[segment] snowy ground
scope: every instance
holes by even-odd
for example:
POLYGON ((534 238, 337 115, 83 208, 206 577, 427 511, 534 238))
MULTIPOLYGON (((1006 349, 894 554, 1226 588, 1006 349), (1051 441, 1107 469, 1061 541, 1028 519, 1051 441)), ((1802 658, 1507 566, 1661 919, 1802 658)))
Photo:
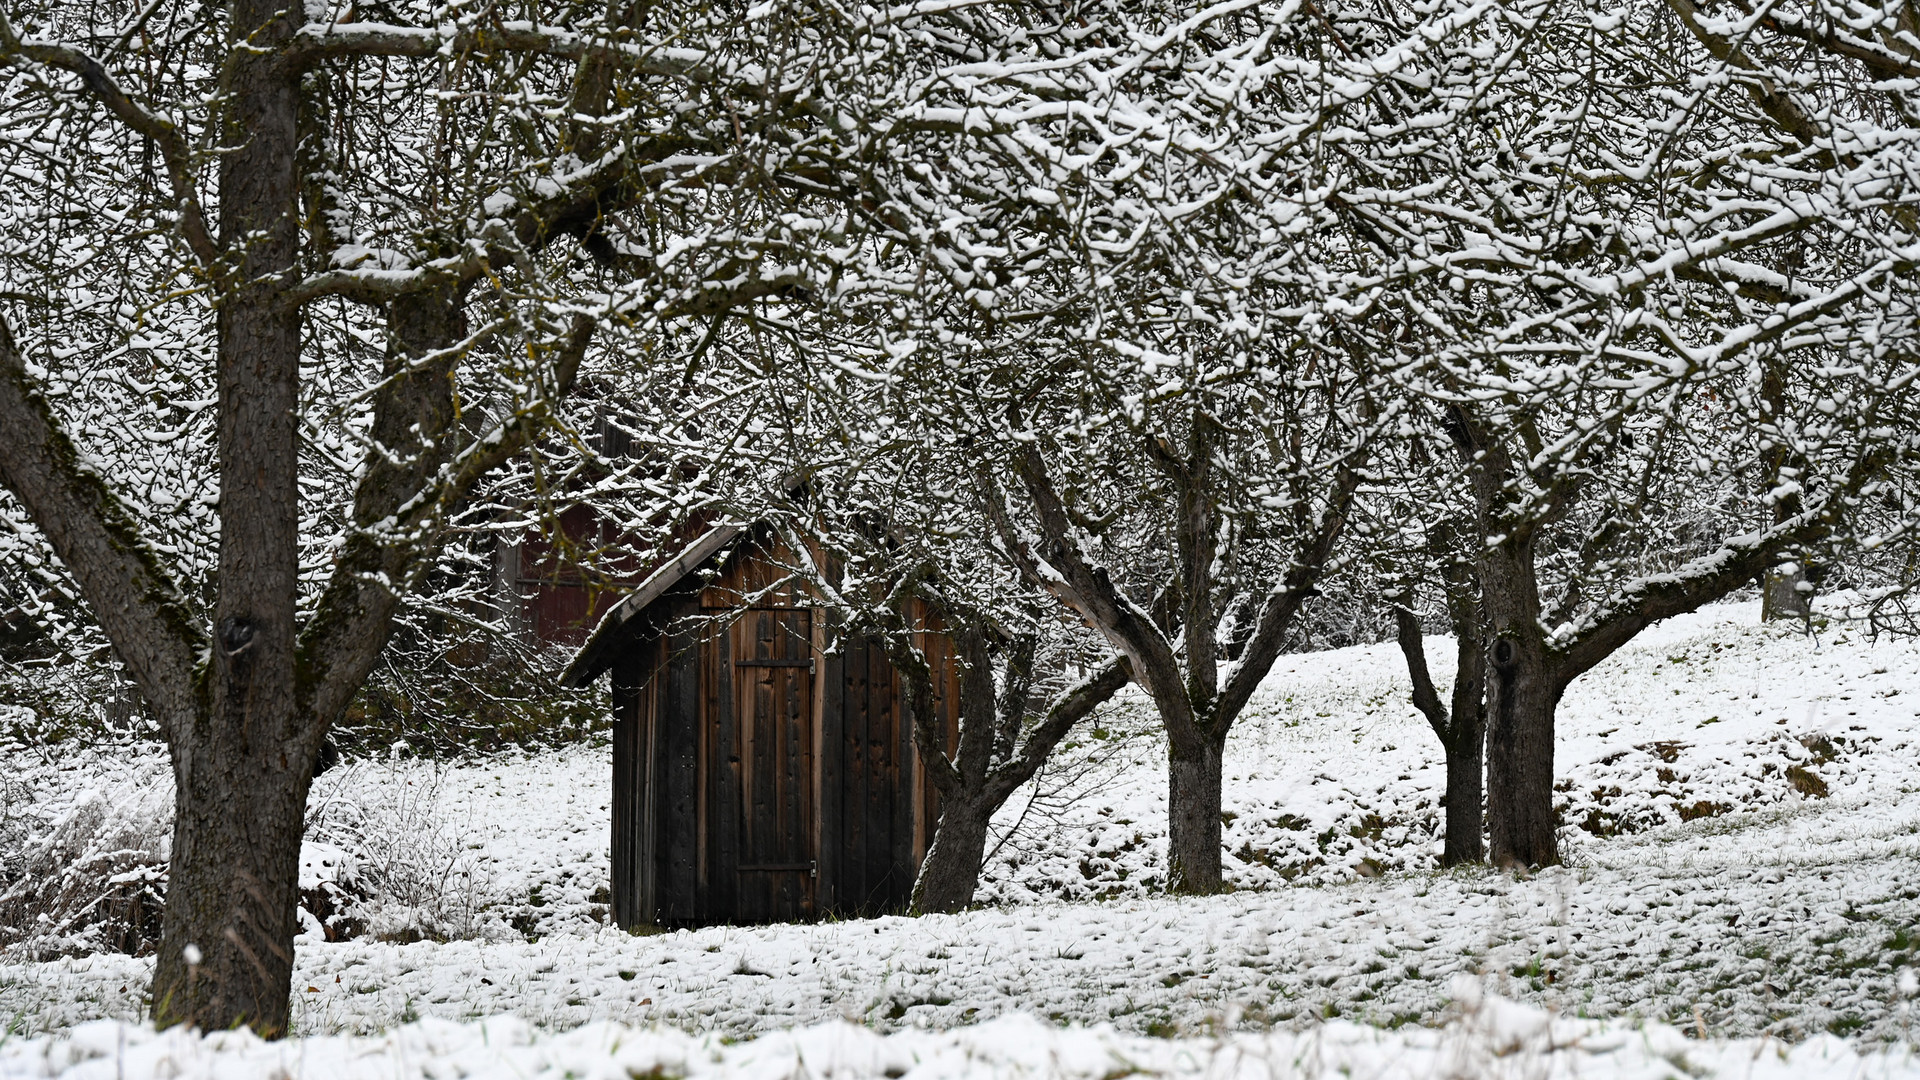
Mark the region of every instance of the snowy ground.
POLYGON ((905 1031, 884 1035, 839 1020, 787 1030, 747 1042, 600 1022, 553 1035, 507 1015, 469 1024, 421 1020, 376 1037, 317 1036, 269 1045, 243 1031, 199 1037, 100 1020, 60 1035, 0 1044, 0 1080, 187 1080, 259 1077, 275 1080, 439 1080, 442 1076, 494 1080, 681 1077, 714 1080, 817 1077, 826 1080, 965 1080, 992 1078, 1104 1080, 1135 1076, 1204 1080, 1368 1080, 1411 1077, 1508 1080, 1608 1077, 1654 1080, 1805 1080, 1810 1076, 1873 1080, 1920 1076, 1920 1064, 1907 1047, 1860 1052, 1830 1035, 1793 1045, 1769 1039, 1695 1040, 1669 1026, 1571 1020, 1539 1009, 1466 993, 1461 1007, 1443 1028, 1386 1030, 1334 1020, 1305 1031, 1226 1032, 1204 1037, 1155 1038, 1122 1033, 1109 1026, 1060 1028, 1021 1014, 947 1031, 905 1031))
MULTIPOLYGON (((846 1075, 885 1073, 888 1054, 952 1062, 996 1045, 987 1033, 1037 1017, 1073 1025, 1111 1025, 1027 1042, 1052 1065, 1001 1063, 1033 1075, 1103 1076, 1111 1052, 1149 1073, 1227 1075, 1265 1060, 1283 1074, 1317 1075, 1396 1056, 1494 1053, 1494 1038, 1454 1000, 1486 989, 1564 1018, 1612 1018, 1580 1029, 1576 1047, 1531 1046, 1526 1059, 1558 1072, 1662 1075, 1669 1028, 1633 1026, 1658 1019, 1713 1040, 1690 1050, 1689 1068, 1724 1074, 1743 1053, 1755 1076, 1813 1061, 1881 1075, 1913 1069, 1904 1056, 1855 1059, 1823 1037, 1831 1031, 1861 1048, 1909 1042, 1910 963, 1920 964, 1920 646, 1861 640, 1845 630, 1815 640, 1753 624, 1750 608, 1717 608, 1653 630, 1571 688, 1562 707, 1559 768, 1570 865, 1529 878, 1433 869, 1439 748, 1409 706, 1399 654, 1390 645, 1284 658, 1228 747, 1228 874, 1241 891, 1202 900, 1170 900, 1156 894, 1165 846, 1161 752, 1137 704, 1111 710, 1037 789, 1008 808, 985 892, 995 906, 953 917, 714 929, 637 938, 604 929, 607 751, 592 747, 442 770, 378 762, 326 775, 318 830, 388 876, 385 908, 367 914, 371 929, 468 935, 463 941, 305 943, 296 972, 296 1029, 306 1034, 379 1033, 423 1017, 470 1023, 406 1028, 373 1043, 299 1042, 315 1054, 406 1055, 440 1039, 452 1054, 477 1040, 508 1039, 522 1063, 683 1053, 700 1058, 696 1072, 751 1072, 797 1046, 848 1046, 846 1075), (828 1026, 723 1049, 720 1040, 850 1020, 890 1040, 828 1026), (512 1035, 471 1021, 510 1012, 536 1030, 576 1035, 512 1035), (709 1037, 708 1043, 652 1031, 662 1026, 709 1037)), ((17 1032, 57 1032, 94 1017, 137 1018, 150 962, 107 953, 0 966, 0 1010, 17 1032)), ((210 1055, 124 1028, 143 1054, 210 1055)), ((37 1041, 20 1061, 81 1052, 37 1041)), ((1451 654, 1447 642, 1429 646, 1438 678, 1451 654)))

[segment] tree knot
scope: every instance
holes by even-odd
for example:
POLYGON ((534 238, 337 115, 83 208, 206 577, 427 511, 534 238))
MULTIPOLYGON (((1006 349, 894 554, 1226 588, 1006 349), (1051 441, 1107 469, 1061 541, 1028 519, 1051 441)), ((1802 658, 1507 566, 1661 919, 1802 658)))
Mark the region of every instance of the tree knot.
POLYGON ((228 657, 239 656, 252 645, 255 639, 255 625, 251 620, 243 617, 229 616, 221 620, 218 628, 218 638, 222 648, 228 657))

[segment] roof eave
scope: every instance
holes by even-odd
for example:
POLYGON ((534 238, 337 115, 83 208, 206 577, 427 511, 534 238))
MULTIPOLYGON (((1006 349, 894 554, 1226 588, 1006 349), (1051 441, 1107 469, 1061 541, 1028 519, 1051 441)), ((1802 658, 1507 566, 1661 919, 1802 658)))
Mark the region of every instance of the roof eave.
POLYGON ((614 647, 628 625, 687 576, 720 552, 743 530, 741 525, 723 524, 711 529, 657 569, 604 615, 592 633, 559 676, 560 685, 571 688, 584 688, 612 664, 614 647))

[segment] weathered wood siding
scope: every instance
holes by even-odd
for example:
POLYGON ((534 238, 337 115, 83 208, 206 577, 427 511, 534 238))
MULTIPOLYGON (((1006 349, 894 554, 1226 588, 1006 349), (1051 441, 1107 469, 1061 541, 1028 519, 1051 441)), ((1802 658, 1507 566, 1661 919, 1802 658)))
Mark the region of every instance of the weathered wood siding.
POLYGON ((655 640, 650 648, 635 648, 611 669, 615 721, 613 733, 612 874, 613 919, 617 925, 628 926, 655 921, 655 876, 658 864, 656 843, 660 831, 651 826, 656 819, 659 792, 655 727, 657 682, 651 678, 660 644, 655 640))
POLYGON ((697 841, 702 789, 700 765, 700 637, 697 630, 698 600, 692 596, 672 597, 660 617, 665 632, 659 635, 653 679, 657 687, 660 719, 654 730, 656 751, 661 761, 661 796, 655 803, 650 827, 658 856, 656 883, 655 922, 683 925, 697 921, 702 909, 698 885, 701 860, 697 841))
MULTIPOLYGON (((825 914, 868 915, 904 909, 939 812, 899 706, 900 680, 881 649, 857 639, 836 642, 827 616, 787 580, 778 544, 734 553, 704 585, 665 598, 615 669, 613 916, 618 925, 744 923, 807 919, 825 914)), ((950 744, 957 730, 957 677, 948 638, 929 631, 918 642, 936 671, 936 703, 950 744)))

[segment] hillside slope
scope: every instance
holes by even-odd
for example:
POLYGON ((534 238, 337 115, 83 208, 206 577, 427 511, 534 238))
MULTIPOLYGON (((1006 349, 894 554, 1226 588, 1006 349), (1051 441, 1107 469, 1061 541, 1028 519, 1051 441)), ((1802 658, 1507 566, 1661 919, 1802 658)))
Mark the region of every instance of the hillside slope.
MULTIPOLYGON (((405 762, 363 766, 329 781, 328 796, 361 809, 372 846, 392 853, 396 828, 452 868, 439 915, 471 935, 453 942, 308 941, 298 955, 296 1019, 301 1032, 375 1032, 419 1016, 466 1020, 507 1012, 555 1031, 601 1019, 744 1036, 835 1018, 882 1028, 950 1028, 1016 1012, 1143 1033, 1314 1026, 1333 1016, 1383 1026, 1443 1022, 1459 979, 1570 1017, 1665 1019, 1694 1033, 1800 1039, 1832 1031, 1863 1044, 1905 1040, 1920 930, 1920 772, 1914 759, 1920 697, 1920 647, 1838 631, 1816 639, 1753 623, 1749 609, 1722 607, 1660 627, 1572 687, 1563 706, 1559 761, 1569 864, 1525 879, 1486 870, 1435 871, 1439 748, 1405 700, 1405 676, 1391 645, 1284 658, 1228 747, 1230 895, 1177 901, 1156 893, 1165 841, 1160 746, 1137 700, 1111 709, 1001 822, 1012 834, 989 868, 987 908, 958 915, 630 936, 601 928, 607 826, 604 748, 489 760, 441 772, 405 762)), ((46 1031, 94 1017, 138 1017, 148 961, 99 954, 0 966, 0 1008, 24 1031, 46 1031)))

